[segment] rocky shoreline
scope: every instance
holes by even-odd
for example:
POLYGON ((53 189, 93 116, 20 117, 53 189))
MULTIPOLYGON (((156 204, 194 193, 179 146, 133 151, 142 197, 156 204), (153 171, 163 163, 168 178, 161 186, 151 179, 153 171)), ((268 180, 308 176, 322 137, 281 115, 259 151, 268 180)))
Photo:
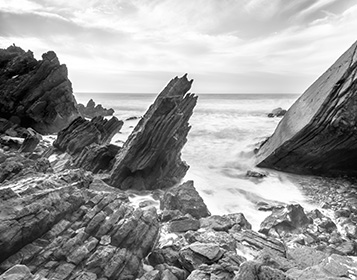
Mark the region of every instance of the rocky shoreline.
MULTIPOLYGON (((56 118, 46 121, 46 127, 56 128, 58 133, 53 143, 41 135, 30 127, 24 127, 26 116, 22 113, 11 118, 4 114, 0 115, 0 250, 0 279, 48 279, 77 280, 114 279, 166 280, 227 279, 241 280, 260 279, 357 279, 357 184, 346 179, 328 179, 321 177, 302 177, 297 181, 308 198, 320 204, 320 210, 305 211, 299 204, 283 205, 256 205, 269 212, 257 233, 242 213, 212 215, 194 186, 194 181, 181 182, 189 167, 180 157, 190 129, 189 120, 198 98, 189 92, 192 82, 185 76, 170 81, 143 117, 122 147, 110 144, 111 137, 121 129, 123 122, 114 117, 108 120, 98 115, 90 121, 78 116, 75 100, 69 91, 67 100, 73 100, 73 112, 65 127, 57 127, 56 118)), ((10 47, 10 57, 4 49, 0 54, 5 69, 0 73, 2 78, 7 75, 6 65, 22 60, 25 52, 15 49, 20 58, 15 59, 14 50, 10 47)), ((34 93, 33 100, 40 97, 34 93)), ((20 75, 12 71, 11 76, 20 75)))

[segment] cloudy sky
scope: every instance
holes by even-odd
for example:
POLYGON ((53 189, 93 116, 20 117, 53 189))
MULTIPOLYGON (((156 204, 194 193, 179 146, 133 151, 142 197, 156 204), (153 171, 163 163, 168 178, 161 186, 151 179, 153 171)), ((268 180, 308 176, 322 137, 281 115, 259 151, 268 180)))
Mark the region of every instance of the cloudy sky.
POLYGON ((54 50, 62 63, 67 65, 74 92, 118 92, 157 93, 172 77, 186 73, 195 80, 193 91, 199 93, 301 93, 339 57, 357 38, 357 1, 353 0, 70 0, 0 0, 0 48, 5 48, 14 43, 26 50, 31 49, 38 60, 47 50, 54 50))

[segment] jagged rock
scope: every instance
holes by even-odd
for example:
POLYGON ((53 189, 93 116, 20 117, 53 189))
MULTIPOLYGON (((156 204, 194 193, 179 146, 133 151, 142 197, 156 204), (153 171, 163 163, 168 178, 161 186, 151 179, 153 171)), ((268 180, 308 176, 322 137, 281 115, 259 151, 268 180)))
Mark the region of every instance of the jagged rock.
POLYGON ((115 159, 116 155, 120 149, 120 147, 112 144, 107 145, 91 145, 86 147, 77 155, 75 157, 73 165, 76 167, 79 167, 92 172, 97 173, 101 171, 105 171, 110 170, 113 166, 115 159))
POLYGON ((267 116, 271 118, 276 117, 280 117, 284 116, 287 111, 286 110, 281 108, 282 107, 279 107, 273 110, 272 111, 272 112, 267 115, 267 116))
POLYGON ((109 109, 103 108, 101 104, 96 105, 92 98, 90 99, 85 107, 84 105, 79 103, 77 106, 77 108, 79 112, 83 117, 92 119, 93 118, 98 116, 102 116, 102 117, 106 116, 110 116, 114 114, 114 110, 111 108, 109 109))
POLYGON ((290 204, 284 208, 278 209, 274 209, 271 215, 266 218, 261 224, 259 232, 266 234, 271 234, 278 233, 279 235, 283 233, 297 231, 301 230, 302 227, 305 227, 312 222, 306 215, 302 207, 298 204, 290 204))
POLYGON ((35 279, 48 278, 46 279, 135 279, 143 272, 142 261, 148 254, 154 245, 159 231, 158 217, 155 208, 150 208, 145 210, 133 208, 130 204, 127 196, 117 190, 95 191, 88 188, 90 182, 85 182, 73 171, 54 175, 38 178, 35 189, 33 194, 28 195, 24 192, 19 192, 17 196, 1 202, 0 231, 0 273, 18 264, 26 265, 35 279))
POLYGON ((64 128, 79 115, 76 106, 76 102, 72 92, 72 87, 67 75, 67 69, 65 65, 60 65, 56 55, 52 50, 42 55, 42 60, 37 61, 34 57, 31 51, 26 52, 20 48, 15 46, 11 46, 6 49, 0 49, 0 116, 4 118, 8 118, 24 127, 31 127, 42 134, 49 134, 57 132, 64 128))
POLYGON ((109 144, 109 143, 114 135, 119 132, 123 124, 123 122, 114 117, 109 120, 107 120, 102 117, 96 117, 89 121, 81 117, 79 117, 72 122, 69 126, 58 133, 57 139, 53 142, 53 146, 59 150, 68 153, 72 155, 80 153, 87 146, 94 144, 109 144))
POLYGON ((193 181, 188 181, 180 185, 175 186, 167 190, 161 200, 160 208, 168 210, 178 210, 185 214, 189 214, 195 218, 198 219, 209 216, 210 214, 203 200, 198 193, 194 187, 193 181))
POLYGON ((186 138, 190 129, 188 121, 196 104, 197 98, 192 94, 186 94, 191 87, 192 81, 188 81, 186 75, 181 78, 176 77, 166 86, 139 122, 130 136, 121 149, 116 157, 116 163, 112 170, 111 175, 110 184, 115 187, 122 189, 156 189, 170 187, 179 182, 184 176, 188 169, 188 165, 180 159, 181 150, 187 139, 186 138))
POLYGON ((322 174, 330 176, 346 175, 357 176, 357 171, 355 163, 357 159, 357 96, 356 92, 357 86, 357 41, 327 70, 327 71, 312 84, 287 112, 270 138, 261 146, 257 155, 257 162, 259 167, 266 167, 295 173, 312 174, 322 174))

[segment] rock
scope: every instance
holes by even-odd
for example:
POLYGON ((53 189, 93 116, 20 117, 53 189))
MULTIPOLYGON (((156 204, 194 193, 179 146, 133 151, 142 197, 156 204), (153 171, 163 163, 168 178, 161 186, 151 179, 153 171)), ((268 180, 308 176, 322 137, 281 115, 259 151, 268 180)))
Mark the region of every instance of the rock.
MULTIPOLYGON (((34 279, 42 279, 41 277, 49 279, 135 279, 143 273, 142 262, 153 248, 159 232, 158 216, 154 207, 145 210, 135 209, 129 205, 128 197, 123 195, 118 189, 99 191, 88 189, 89 182, 83 184, 81 177, 73 171, 53 174, 49 177, 38 178, 36 189, 29 194, 22 192, 17 196, 1 202, 0 209, 1 213, 0 222, 0 273, 20 263, 27 266, 33 275, 34 279)), ((37 183, 33 181, 25 184, 32 184, 37 183)))
POLYGON ((136 120, 140 118, 141 117, 135 116, 133 116, 128 118, 127 117, 126 121, 136 120))
POLYGON ((111 108, 109 109, 103 108, 101 104, 96 105, 92 98, 90 99, 85 107, 84 105, 79 103, 77 106, 77 108, 82 117, 93 119, 95 117, 101 116, 103 117, 107 116, 111 116, 114 114, 114 110, 111 108))
POLYGON ((102 117, 96 117, 89 121, 79 117, 72 122, 68 127, 59 132, 57 138, 53 143, 54 147, 61 151, 66 152, 72 155, 80 153, 86 147, 92 144, 109 144, 114 134, 118 133, 124 123, 116 118, 117 117, 113 117, 109 120, 107 120, 102 117))
POLYGON ((306 215, 302 207, 298 204, 291 204, 281 209, 274 209, 271 215, 266 218, 261 224, 259 232, 266 234, 274 234, 274 232, 278 233, 280 237, 280 234, 287 233, 301 230, 302 227, 305 227, 312 222, 306 215))
POLYGON ((270 267, 254 261, 247 261, 241 265, 239 272, 235 277, 234 280, 268 280, 272 279, 279 280, 294 280, 294 279, 290 277, 283 272, 279 270, 270 267))
POLYGON ((341 279, 355 279, 357 272, 357 262, 349 257, 345 257, 334 254, 320 261, 318 264, 311 266, 307 267, 304 269, 298 268, 294 268, 288 271, 287 270, 287 274, 294 279, 298 280, 317 279, 315 280, 332 279, 336 280, 341 279))
POLYGON ((184 217, 177 218, 169 222, 169 231, 172 232, 186 232, 192 230, 194 231, 199 229, 200 228, 200 224, 199 220, 196 219, 188 216, 182 216, 184 217))
POLYGON ((34 279, 34 277, 33 275, 27 266, 23 265, 16 265, 14 266, 5 272, 1 275, 0 276, 0 280, 21 280, 34 279))
POLYGON ((246 177, 258 178, 259 179, 266 177, 267 175, 264 173, 252 170, 248 170, 246 174, 246 177))
POLYGON ((190 129, 188 121, 196 104, 197 98, 192 94, 186 94, 191 87, 192 81, 188 81, 186 75, 181 78, 175 78, 165 87, 137 125, 132 133, 119 152, 116 157, 116 162, 112 170, 111 175, 110 184, 115 187, 122 189, 155 189, 171 187, 182 179, 188 170, 188 165, 180 159, 181 150, 187 139, 187 135, 190 129))
POLYGON ((245 230, 238 233, 233 234, 234 239, 240 243, 237 246, 237 251, 241 251, 244 255, 250 255, 254 257, 258 256, 261 251, 264 250, 269 251, 274 253, 274 255, 279 256, 285 257, 286 253, 286 248, 282 242, 272 237, 263 235, 255 232, 251 230, 245 230))
POLYGON ((234 213, 236 214, 221 215, 223 216, 215 215, 200 219, 201 228, 210 228, 216 231, 224 231, 228 232, 230 229, 234 228, 235 231, 239 231, 242 229, 251 229, 252 227, 251 225, 246 219, 242 213, 234 213))
POLYGON ((24 127, 31 127, 41 134, 49 134, 58 132, 65 127, 79 115, 76 107, 76 102, 72 92, 72 87, 67 75, 67 69, 65 65, 60 65, 56 55, 52 50, 42 55, 42 60, 37 61, 34 57, 31 51, 26 52, 20 48, 15 46, 11 46, 6 49, 0 49, 0 117, 9 118, 12 116, 12 120, 24 127))
POLYGON ((272 111, 272 112, 267 115, 267 116, 271 118, 276 117, 280 117, 284 116, 287 111, 283 109, 280 107, 277 108, 273 110, 272 111))
POLYGON ((348 175, 357 176, 355 165, 357 158, 357 149, 355 145, 357 141, 357 104, 357 96, 355 92, 357 81, 356 71, 357 67, 357 56, 356 52, 357 42, 355 42, 324 74, 317 79, 291 107, 280 122, 273 135, 261 146, 257 156, 257 162, 259 167, 273 168, 279 170, 295 173, 308 174, 320 174, 330 176, 348 175))
POLYGON ((30 128, 27 129, 28 133, 28 134, 25 139, 20 148, 20 152, 30 152, 32 153, 40 142, 40 141, 42 138, 40 134, 39 134, 34 130, 30 128))
POLYGON ((180 185, 175 186, 167 190, 164 194, 161 200, 160 208, 168 210, 178 210, 185 214, 189 214, 194 218, 198 219, 209 216, 210 214, 203 200, 198 193, 194 187, 193 181, 188 181, 180 185))
POLYGON ((120 147, 112 144, 104 145, 92 145, 84 147, 80 154, 76 155, 74 159, 73 166, 97 173, 105 171, 109 171, 113 167, 116 155, 120 149, 120 147))
POLYGON ((198 268, 202 264, 211 264, 219 260, 223 256, 224 252, 219 246, 215 244, 203 243, 194 243, 185 247, 180 250, 180 261, 183 267, 189 271, 193 271, 193 270, 198 268))

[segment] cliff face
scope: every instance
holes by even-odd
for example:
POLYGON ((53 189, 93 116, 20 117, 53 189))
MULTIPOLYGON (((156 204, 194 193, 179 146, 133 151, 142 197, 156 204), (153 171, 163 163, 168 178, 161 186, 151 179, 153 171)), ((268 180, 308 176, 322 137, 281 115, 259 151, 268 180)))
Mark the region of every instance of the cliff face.
POLYGON ((357 169, 355 164, 357 160, 357 79, 356 75, 357 69, 357 41, 320 77, 315 81, 293 105, 288 111, 273 134, 261 147, 257 155, 258 167, 264 167, 296 173, 335 175, 357 175, 357 169))
POLYGON ((169 187, 179 182, 185 175, 189 167, 180 157, 182 149, 187 140, 187 135, 190 129, 188 122, 198 99, 192 94, 186 94, 191 87, 192 81, 188 81, 186 75, 181 78, 177 77, 171 80, 145 114, 116 156, 116 162, 111 173, 110 184, 115 187, 122 189, 155 189, 169 187))
POLYGON ((56 55, 52 50, 42 55, 42 60, 37 61, 33 56, 31 51, 26 52, 18 47, 12 46, 6 49, 0 49, 0 117, 10 119, 14 122, 26 127, 31 127, 42 134, 48 134, 57 132, 65 127, 79 115, 76 106, 76 102, 72 92, 71 82, 69 80, 66 66, 60 64, 56 55))

